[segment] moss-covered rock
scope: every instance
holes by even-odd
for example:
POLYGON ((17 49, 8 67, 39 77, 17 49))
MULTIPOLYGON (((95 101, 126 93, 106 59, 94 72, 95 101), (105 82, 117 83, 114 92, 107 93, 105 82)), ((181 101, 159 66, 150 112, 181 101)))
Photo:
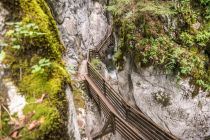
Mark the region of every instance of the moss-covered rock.
POLYGON ((209 1, 202 2, 204 1, 186 0, 174 2, 168 1, 143 1, 129 0, 123 1, 117 0, 113 0, 111 6, 107 7, 114 15, 114 20, 119 39, 119 44, 118 49, 115 55, 115 61, 120 69, 123 67, 125 56, 130 55, 134 58, 134 64, 144 66, 149 66, 153 65, 160 68, 164 68, 164 70, 174 72, 178 78, 182 78, 191 77, 191 83, 197 85, 194 87, 210 91, 209 70, 210 51, 209 50, 210 37, 209 18, 206 17, 207 11, 203 11, 209 6, 209 1))
POLYGON ((45 53, 49 56, 56 59, 60 59, 61 58, 61 54, 63 47, 60 42, 58 31, 55 20, 53 18, 49 8, 44 0, 20 0, 20 4, 22 11, 24 15, 22 20, 27 23, 35 23, 39 28, 41 32, 45 33, 44 37, 40 38, 36 42, 36 46, 40 47, 40 49, 46 49, 47 52, 43 52, 45 53))
POLYGON ((32 111, 34 114, 25 125, 23 129, 19 133, 19 138, 26 140, 34 139, 41 140, 49 139, 51 140, 68 139, 67 132, 67 102, 65 98, 65 85, 70 84, 71 80, 68 74, 62 61, 62 56, 63 46, 61 42, 60 42, 58 30, 55 22, 52 16, 49 8, 44 0, 19 0, 21 12, 21 22, 27 25, 32 23, 36 25, 38 32, 43 33, 41 36, 25 37, 19 37, 18 42, 21 47, 18 49, 13 48, 15 47, 9 46, 5 47, 4 50, 6 54, 4 61, 9 67, 10 72, 15 82, 19 88, 22 94, 24 94, 26 98, 28 103, 24 109, 24 115, 28 116, 32 111), (36 65, 40 65, 39 63, 41 59, 49 60, 50 65, 42 66, 43 72, 32 72, 32 66, 36 65), (34 121, 40 121, 40 126, 31 130, 28 129, 29 125, 34 121), (46 97, 40 102, 36 101, 42 97, 43 94, 46 97))

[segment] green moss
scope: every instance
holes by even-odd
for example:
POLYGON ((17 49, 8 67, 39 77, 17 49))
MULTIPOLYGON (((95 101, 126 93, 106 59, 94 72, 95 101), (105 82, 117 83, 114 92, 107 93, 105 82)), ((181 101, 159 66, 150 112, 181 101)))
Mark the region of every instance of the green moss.
POLYGON ((122 62, 123 58, 123 51, 122 53, 121 49, 118 49, 114 55, 114 59, 113 57, 114 61, 114 64, 117 66, 118 70, 122 70, 123 66, 123 60, 122 62))
POLYGON ((46 68, 44 73, 31 73, 24 76, 19 85, 21 92, 31 96, 39 96, 44 93, 46 93, 52 95, 56 95, 62 88, 63 81, 68 81, 66 80, 70 78, 69 77, 67 73, 63 67, 62 67, 57 63, 52 63, 52 66, 49 68, 47 70, 46 68))
POLYGON ((85 108, 85 99, 83 97, 82 93, 83 93, 81 89, 75 86, 73 88, 73 94, 75 106, 77 108, 85 108))
POLYGON ((25 126, 20 132, 21 139, 27 140, 34 139, 49 139, 51 140, 68 139, 67 134, 67 128, 65 123, 67 122, 67 102, 65 99, 65 94, 64 90, 65 84, 70 83, 71 80, 66 70, 62 61, 62 55, 63 47, 60 41, 57 27, 55 22, 45 1, 43 0, 20 0, 20 4, 22 15, 22 19, 23 23, 35 23, 38 27, 39 32, 46 33, 40 37, 34 37, 29 40, 20 41, 20 45, 24 47, 24 48, 18 50, 10 47, 5 47, 4 52, 5 50, 6 56, 3 62, 10 66, 10 71, 13 78, 22 94, 24 94, 26 98, 28 103, 24 109, 24 114, 26 115, 30 112, 35 111, 35 113, 29 121, 27 125, 34 120, 42 120, 40 127, 30 131, 25 126), (43 58, 50 60, 51 65, 43 68, 45 72, 41 73, 32 73, 32 66, 36 65, 43 58), (43 95, 41 94, 46 94, 46 97, 42 103, 34 103, 43 95))
POLYGON ((63 90, 65 80, 66 82, 70 81, 69 77, 65 69, 59 64, 55 62, 53 62, 50 68, 46 69, 44 73, 31 73, 24 76, 19 85, 20 90, 26 97, 29 104, 25 106, 24 113, 26 114, 34 110, 35 114, 32 118, 32 120, 39 120, 44 117, 44 121, 39 128, 34 131, 31 132, 26 129, 25 128, 21 134, 23 135, 23 139, 46 139, 47 136, 51 139, 65 139, 64 137, 60 138, 58 138, 62 136, 61 134, 65 133, 65 127, 63 127, 65 118, 65 116, 62 117, 62 112, 66 113, 66 104, 65 95, 63 90), (39 104, 34 103, 34 100, 40 98, 42 94, 46 94, 46 98, 44 102, 39 104))
POLYGON ((23 21, 27 23, 34 23, 39 26, 40 32, 41 32, 45 33, 44 37, 40 38, 36 42, 37 47, 39 45, 40 49, 43 49, 44 46, 47 51, 48 51, 47 54, 52 57, 56 59, 62 58, 61 57, 61 51, 63 48, 63 47, 60 42, 58 31, 57 26, 56 28, 56 23, 51 14, 49 8, 44 0, 20 0, 20 5, 22 9, 23 15, 24 13, 23 21))
POLYGON ((91 60, 91 63, 95 69, 100 71, 102 68, 102 63, 100 59, 94 58, 91 60))
POLYGON ((1 125, 0 138, 2 138, 8 136, 9 133, 11 128, 10 127, 9 123, 10 119, 9 121, 9 116, 7 112, 3 110, 1 113, 1 118, 0 127, 1 125))
POLYGON ((46 137, 53 139, 59 139, 60 136, 52 135, 53 131, 60 129, 62 129, 60 124, 62 123, 59 112, 55 106, 51 105, 51 104, 50 100, 46 99, 45 100, 42 104, 34 103, 34 100, 30 99, 28 104, 24 109, 24 114, 29 114, 27 113, 33 112, 35 113, 30 120, 29 124, 30 123, 34 120, 39 120, 41 123, 40 127, 37 129, 32 130, 34 131, 29 131, 28 128, 24 128, 20 133, 21 136, 23 140, 32 139, 46 139, 46 137), (29 102, 30 101, 32 102, 29 102))

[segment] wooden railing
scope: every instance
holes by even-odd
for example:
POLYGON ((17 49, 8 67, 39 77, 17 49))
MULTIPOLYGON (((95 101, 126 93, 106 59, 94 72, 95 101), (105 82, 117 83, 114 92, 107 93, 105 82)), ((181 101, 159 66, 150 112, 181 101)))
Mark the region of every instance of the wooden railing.
MULTIPOLYGON (((95 91, 95 89, 87 83, 90 95, 95 101, 101 110, 104 114, 107 121, 110 117, 112 118, 110 124, 112 125, 111 130, 111 132, 115 132, 116 131, 120 133, 123 138, 128 139, 137 140, 141 140, 143 136, 135 129, 129 125, 126 121, 127 120, 122 119, 119 115, 111 111, 110 110, 106 103, 101 99, 95 91)), ((99 138, 99 135, 95 135, 97 136, 93 136, 93 139, 95 139, 99 138)), ((102 135, 101 133, 100 135, 102 135)))
POLYGON ((95 52, 102 56, 103 55, 103 51, 107 49, 107 48, 112 42, 112 26, 109 26, 105 36, 103 40, 96 46, 95 52))
POLYGON ((114 106, 122 116, 125 116, 126 112, 126 110, 124 110, 123 105, 124 107, 122 100, 121 102, 121 98, 116 94, 112 94, 113 91, 114 93, 114 89, 112 89, 106 81, 100 74, 100 73, 97 72, 97 70, 95 70, 93 66, 88 62, 88 75, 97 86, 100 90, 106 97, 114 106))
POLYGON ((87 66, 88 72, 88 76, 91 80, 89 84, 87 81, 87 85, 88 92, 90 95, 95 101, 101 110, 104 114, 107 121, 111 116, 112 120, 111 118, 112 129, 106 129, 106 131, 104 127, 103 134, 101 132, 96 135, 93 139, 96 139, 111 131, 113 131, 111 132, 117 131, 126 139, 139 140, 143 139, 144 140, 173 140, 178 139, 171 134, 165 131, 154 123, 151 119, 144 114, 138 110, 129 105, 122 97, 119 93, 114 90, 97 70, 91 65, 90 61, 94 58, 98 58, 102 56, 104 52, 110 44, 112 40, 112 30, 110 27, 106 35, 104 40, 100 43, 97 45, 95 50, 89 50, 88 61, 87 66), (110 105, 106 105, 108 104, 103 100, 107 100, 116 111, 117 113, 116 112, 110 109, 110 105), (96 92, 96 87, 103 95, 104 96, 99 95, 99 92, 96 92), (91 85, 91 84, 95 84, 95 88, 91 85))
MULTIPOLYGON (((97 86, 107 99, 117 111, 120 114, 121 118, 119 119, 123 119, 127 122, 133 127, 138 130, 139 134, 141 134, 141 139, 156 140, 172 140, 176 139, 174 136, 165 131, 154 123, 151 119, 147 118, 143 113, 136 109, 131 106, 124 101, 121 95, 114 90, 107 82, 99 72, 88 62, 88 75, 94 83, 97 86)), ((127 129, 128 126, 124 126, 124 123, 120 122, 114 122, 116 123, 119 133, 124 133, 121 135, 125 135, 127 137, 129 136, 128 140, 129 139, 134 139, 129 135, 126 134, 129 133, 127 129)), ((103 104, 101 108, 103 109, 106 114, 106 116, 108 116, 106 112, 109 112, 107 108, 105 107, 104 103, 101 103, 99 97, 98 97, 96 92, 94 92, 94 89, 91 89, 90 93, 92 93, 92 95, 97 103, 98 104, 103 104)), ((119 121, 118 117, 115 121, 119 121)), ((133 134, 131 135, 135 135, 137 134, 133 134)))

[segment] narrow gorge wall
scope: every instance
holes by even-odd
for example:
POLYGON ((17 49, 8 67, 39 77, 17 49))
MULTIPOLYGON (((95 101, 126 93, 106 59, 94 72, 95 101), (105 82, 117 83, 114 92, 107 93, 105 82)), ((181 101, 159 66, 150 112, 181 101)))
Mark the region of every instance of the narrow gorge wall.
MULTIPOLYGON (((169 132, 170 132, 179 138, 184 140, 188 139, 199 140, 209 136, 210 130, 210 98, 208 98, 208 92, 199 91, 198 95, 194 96, 195 91, 195 87, 189 83, 190 79, 188 78, 183 80, 177 81, 177 77, 172 74, 166 74, 166 72, 155 67, 151 66, 147 68, 143 68, 140 64, 130 60, 131 59, 126 59, 125 64, 123 70, 118 72, 118 77, 119 89, 126 100, 130 102, 130 104, 135 105, 153 120, 157 124, 169 132)), ((126 58, 132 57, 132 56, 126 58)))
MULTIPOLYGON (((78 69, 78 65, 80 64, 82 60, 86 59, 89 47, 90 48, 94 48, 104 37, 106 33, 108 26, 107 19, 105 16, 104 7, 99 2, 95 2, 91 0, 80 0, 76 1, 72 0, 60 0, 56 2, 49 0, 48 1, 49 5, 50 5, 58 24, 59 30, 60 28, 61 37, 66 48, 65 58, 68 66, 71 67, 71 71, 73 72, 78 69)), ((107 3, 104 0, 103 4, 107 3)))
MULTIPOLYGON (((82 61, 87 59, 88 49, 94 48, 105 36, 109 26, 105 11, 106 0, 103 0, 98 2, 91 0, 60 0, 58 1, 48 0, 48 3, 55 18, 57 22, 60 31, 60 35, 66 50, 63 57, 66 67, 73 78, 77 82, 78 78, 77 75, 79 67, 83 65, 82 61)), ((99 131, 103 126, 104 121, 103 116, 99 115, 97 108, 92 102, 86 95, 80 95, 85 101, 85 108, 75 108, 75 104, 77 104, 78 100, 74 100, 74 91, 67 90, 66 94, 69 101, 69 134, 73 137, 70 137, 77 140, 87 138, 91 139, 91 135, 99 131)), ((109 139, 113 135, 109 135, 103 139, 109 139)))
POLYGON ((205 5, 200 1, 137 1, 133 0, 127 1, 123 1, 113 0, 110 9, 114 16, 115 30, 118 37, 118 44, 115 55, 114 60, 118 70, 117 74, 119 87, 119 90, 127 102, 134 106, 136 106, 161 127, 170 132, 179 138, 184 140, 189 139, 198 140, 207 138, 210 132, 210 111, 209 106, 210 102, 208 89, 209 83, 209 54, 208 52, 210 39, 209 18, 205 16, 210 14, 204 10, 209 8, 210 3, 206 1, 205 5), (200 34, 207 40, 199 42, 200 34), (205 91, 200 89, 205 89, 205 91))

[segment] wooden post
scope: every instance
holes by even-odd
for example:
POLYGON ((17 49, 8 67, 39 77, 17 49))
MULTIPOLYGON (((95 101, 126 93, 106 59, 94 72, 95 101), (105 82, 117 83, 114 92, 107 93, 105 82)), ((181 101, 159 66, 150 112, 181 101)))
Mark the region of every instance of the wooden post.
POLYGON ((116 134, 116 127, 115 116, 113 114, 112 119, 112 125, 113 133, 116 134))
POLYGON ((86 89, 88 94, 91 99, 93 98, 91 93, 89 85, 87 81, 85 79, 85 83, 86 89))
POLYGON ((126 117, 125 115, 126 119, 128 119, 130 108, 131 107, 127 105, 129 104, 125 104, 125 109, 126 113, 125 111, 126 115, 125 113, 126 117))
POLYGON ((99 96, 97 95, 98 101, 98 105, 99 111, 100 117, 102 113, 101 112, 101 104, 99 96))
POLYGON ((106 97, 106 82, 103 78, 103 86, 104 94, 106 97))

